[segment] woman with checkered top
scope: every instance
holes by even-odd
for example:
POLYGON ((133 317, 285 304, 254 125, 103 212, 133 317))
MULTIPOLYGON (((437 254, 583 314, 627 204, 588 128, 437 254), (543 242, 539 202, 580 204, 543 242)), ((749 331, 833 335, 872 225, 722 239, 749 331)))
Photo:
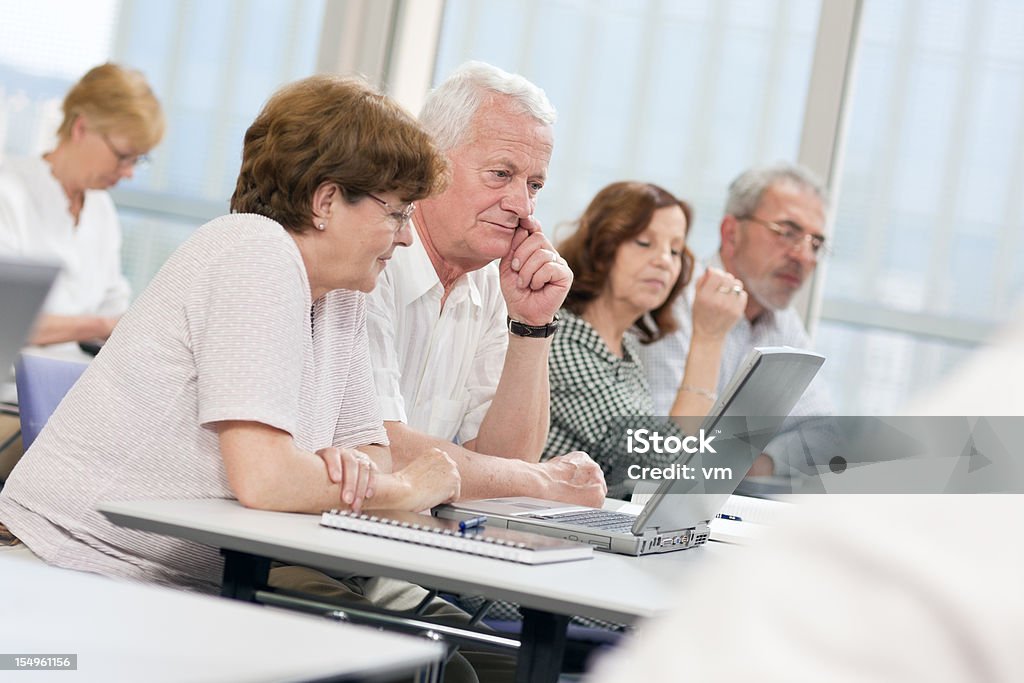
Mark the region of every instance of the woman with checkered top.
MULTIPOLYGON (((549 358, 551 390, 551 425, 544 457, 573 450, 586 451, 603 467, 611 496, 626 496, 632 488, 624 472, 637 456, 626 455, 626 429, 645 426, 674 434, 696 427, 715 401, 721 350, 727 333, 745 309, 747 295, 739 281, 728 273, 710 267, 697 282, 693 315, 693 337, 681 383, 671 410, 672 420, 652 417, 652 400, 638 353, 639 345, 650 343, 677 329, 671 305, 690 280, 695 259, 685 243, 692 215, 689 205, 653 183, 617 182, 602 189, 587 207, 574 234, 558 246, 574 273, 574 282, 560 314, 562 321, 549 358)), ((652 460, 642 465, 668 464, 652 460)))

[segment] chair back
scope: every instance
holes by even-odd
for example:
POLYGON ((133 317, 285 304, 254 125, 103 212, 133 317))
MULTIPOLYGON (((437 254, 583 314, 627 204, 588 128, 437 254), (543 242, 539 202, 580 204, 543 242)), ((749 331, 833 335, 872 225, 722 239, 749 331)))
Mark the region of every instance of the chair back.
POLYGON ((88 363, 47 357, 23 352, 19 357, 16 366, 16 380, 23 448, 27 451, 65 395, 88 366, 88 363))

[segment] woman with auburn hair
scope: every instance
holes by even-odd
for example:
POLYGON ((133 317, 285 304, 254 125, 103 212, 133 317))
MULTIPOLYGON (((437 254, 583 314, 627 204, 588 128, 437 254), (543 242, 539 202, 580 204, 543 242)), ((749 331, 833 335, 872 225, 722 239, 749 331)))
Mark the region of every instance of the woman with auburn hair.
MULTIPOLYGON (((619 181, 604 188, 596 195, 579 220, 576 232, 557 247, 574 272, 574 281, 560 314, 563 325, 554 339, 549 362, 551 389, 551 426, 544 456, 573 450, 585 450, 603 467, 611 496, 625 496, 630 490, 625 474, 624 421, 614 419, 635 416, 651 417, 653 406, 637 345, 650 343, 677 329, 671 305, 690 280, 694 259, 685 242, 693 214, 687 204, 655 184, 619 181)), ((697 282, 693 318, 694 333, 684 376, 671 411, 677 422, 666 422, 665 429, 689 427, 685 418, 704 416, 714 403, 720 357, 725 336, 744 309, 747 297, 738 279, 722 271, 710 268, 697 282)))
POLYGON ((91 69, 70 89, 63 102, 63 120, 57 132, 57 147, 39 157, 6 160, 0 167, 0 255, 59 262, 63 270, 48 298, 30 342, 40 344, 106 339, 129 304, 130 289, 121 272, 121 230, 117 211, 107 190, 131 175, 164 134, 165 122, 161 107, 142 73, 109 63, 91 69))

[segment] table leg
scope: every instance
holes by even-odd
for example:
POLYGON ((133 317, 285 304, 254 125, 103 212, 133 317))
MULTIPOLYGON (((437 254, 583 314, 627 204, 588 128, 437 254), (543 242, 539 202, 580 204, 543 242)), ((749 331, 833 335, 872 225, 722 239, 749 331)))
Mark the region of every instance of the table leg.
POLYGON ((521 634, 521 645, 518 657, 516 676, 516 683, 556 682, 561 671, 566 642, 566 636, 569 617, 564 615, 558 615, 526 608, 520 608, 523 616, 523 624, 521 634))
POLYGON ((14 432, 0 444, 0 452, 7 450, 7 448, 14 444, 21 435, 20 429, 18 429, 14 432))
POLYGON ((271 560, 267 558, 230 550, 222 549, 221 552, 225 559, 221 596, 255 603, 254 597, 257 590, 261 590, 267 586, 271 560))

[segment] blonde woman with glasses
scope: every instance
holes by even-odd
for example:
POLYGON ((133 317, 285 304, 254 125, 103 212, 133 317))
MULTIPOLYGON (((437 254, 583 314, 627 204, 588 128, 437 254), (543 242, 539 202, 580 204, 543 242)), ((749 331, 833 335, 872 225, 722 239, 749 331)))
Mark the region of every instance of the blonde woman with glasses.
POLYGON ((58 130, 56 147, 40 156, 6 160, 0 167, 0 256, 15 256, 58 262, 63 270, 51 293, 31 341, 37 345, 107 338, 129 303, 130 289, 120 270, 121 230, 115 205, 107 191, 123 179, 130 178, 147 153, 160 142, 166 126, 161 106, 141 73, 110 63, 93 68, 70 89, 63 102, 63 120, 58 130))

